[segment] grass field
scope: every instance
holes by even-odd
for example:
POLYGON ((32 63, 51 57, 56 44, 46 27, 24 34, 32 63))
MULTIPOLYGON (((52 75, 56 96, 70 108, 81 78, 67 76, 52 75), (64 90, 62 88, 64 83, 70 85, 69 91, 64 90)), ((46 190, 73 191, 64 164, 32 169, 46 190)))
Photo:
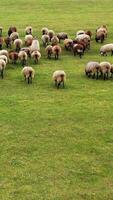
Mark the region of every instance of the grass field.
MULTIPOLYGON (((4 80, 0 80, 0 200, 113 200, 113 105, 113 80, 108 81, 87 79, 84 74, 84 67, 88 61, 93 60, 97 61, 106 60, 113 63, 113 59, 110 55, 106 58, 100 57, 99 52, 100 44, 95 44, 94 35, 91 42, 91 50, 85 54, 82 60, 63 50, 60 60, 56 61, 52 60, 46 60, 44 48, 41 47, 42 58, 39 65, 33 65, 32 60, 28 63, 36 69, 36 75, 32 85, 27 85, 22 78, 21 71, 22 67, 18 64, 15 66, 10 64, 7 68, 4 80), (65 89, 58 89, 54 88, 51 78, 52 74, 56 69, 61 69, 65 71, 67 75, 67 80, 65 89)), ((10 25, 17 26, 20 37, 24 38, 24 30, 27 25, 32 25, 34 29, 34 34, 41 38, 41 28, 45 26, 58 32, 64 31, 68 33, 71 38, 74 38, 76 31, 82 29, 89 29, 94 33, 96 28, 103 24, 107 24, 109 32, 108 37, 105 43, 113 42, 113 0, 24 0, 0 0, 0 25, 3 26, 3 36, 5 36, 10 25)))

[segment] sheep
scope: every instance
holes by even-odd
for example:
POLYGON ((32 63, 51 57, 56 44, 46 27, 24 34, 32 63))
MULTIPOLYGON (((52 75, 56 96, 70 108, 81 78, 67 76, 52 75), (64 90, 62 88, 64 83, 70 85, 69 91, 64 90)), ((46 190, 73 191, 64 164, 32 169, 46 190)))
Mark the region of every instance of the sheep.
POLYGON ((11 38, 9 36, 5 38, 4 41, 6 45, 6 48, 11 48, 11 38))
POLYGON ((23 43, 21 39, 15 39, 14 42, 15 49, 18 53, 19 52, 23 43))
POLYGON ((83 30, 79 30, 78 32, 77 30, 76 36, 80 35, 85 34, 85 31, 83 30))
POLYGON ((26 35, 32 35, 33 33, 33 28, 31 26, 27 26, 29 27, 26 27, 25 32, 26 35))
POLYGON ((0 37, 2 37, 2 35, 3 27, 0 27, 0 37))
POLYGON ((5 55, 8 59, 8 51, 6 50, 0 50, 0 55, 5 55))
POLYGON ((34 51, 40 51, 40 46, 39 42, 36 38, 36 36, 33 40, 31 45, 30 48, 31 53, 34 51))
POLYGON ((51 42, 51 40, 55 34, 53 30, 49 30, 48 33, 50 40, 51 42))
POLYGON ((52 51, 52 46, 50 45, 48 45, 45 50, 47 54, 47 58, 50 59, 51 59, 52 51))
POLYGON ((3 59, 7 65, 8 62, 8 60, 7 56, 3 55, 0 55, 0 59, 3 59))
POLYGON ((49 31, 48 28, 45 27, 41 29, 42 35, 48 34, 49 31))
POLYGON ((95 75, 97 80, 99 77, 100 68, 100 64, 99 63, 94 61, 89 61, 91 62, 88 62, 85 68, 85 73, 88 77, 92 76, 92 78, 95 78, 95 75))
POLYGON ((33 40, 33 36, 31 35, 26 35, 25 38, 25 45, 27 46, 31 46, 33 40))
POLYGON ((13 32, 17 32, 17 28, 15 27, 9 27, 8 34, 9 37, 13 32))
POLYGON ((111 64, 108 62, 101 62, 100 65, 100 69, 101 75, 102 75, 104 80, 107 79, 108 79, 111 68, 111 64))
POLYGON ((18 53, 14 51, 10 51, 9 54, 9 58, 12 62, 13 64, 17 64, 16 63, 18 59, 18 53))
POLYGON ((6 66, 6 62, 2 59, 0 59, 0 71, 2 79, 4 78, 4 70, 6 66))
POLYGON ((22 70, 23 75, 25 79, 25 81, 27 81, 29 85, 30 81, 32 84, 32 80, 34 77, 35 72, 33 68, 29 66, 25 66, 22 70))
POLYGON ((108 33, 107 26, 105 25, 103 25, 99 27, 96 31, 97 33, 102 32, 106 35, 105 36, 106 38, 108 33))
POLYGON ((10 37, 11 41, 15 42, 14 41, 14 40, 19 38, 19 33, 18 32, 15 32, 11 33, 10 37))
POLYGON ((53 36, 51 40, 51 42, 52 46, 57 45, 59 42, 59 40, 57 36, 53 36))
POLYGON ((20 61, 23 66, 26 65, 27 59, 28 57, 26 52, 24 51, 20 51, 18 55, 18 57, 20 61))
POLYGON ((52 53, 53 53, 55 57, 55 61, 57 59, 59 59, 59 55, 61 52, 61 47, 58 45, 56 45, 52 47, 52 53))
POLYGON ((2 48, 3 42, 3 38, 1 36, 0 38, 0 51, 2 48))
POLYGON ((77 41, 81 41, 82 40, 87 43, 87 49, 90 49, 90 36, 86 34, 80 34, 82 35, 78 35, 76 38, 77 41))
POLYGON ((97 42, 100 41, 102 44, 105 39, 105 33, 103 32, 97 32, 95 38, 96 43, 97 42))
POLYGON ((86 49, 87 47, 87 42, 82 41, 84 40, 77 41, 75 38, 73 41, 73 46, 75 44, 79 44, 83 46, 83 54, 86 49))
POLYGON ((32 59, 33 58, 35 63, 38 63, 39 59, 40 61, 41 55, 39 51, 33 51, 31 55, 32 59))
POLYGON ((92 33, 90 30, 86 30, 88 31, 85 31, 85 35, 86 33, 89 37, 90 35, 90 39, 91 38, 93 34, 92 33))
POLYGON ((61 32, 57 34, 58 40, 59 38, 59 44, 61 40, 64 40, 68 38, 68 34, 64 32, 61 32))
POLYGON ((79 44, 75 44, 73 45, 73 49, 74 57, 77 53, 81 59, 82 57, 82 56, 84 53, 84 49, 83 45, 79 44))
POLYGON ((71 39, 65 39, 64 42, 64 46, 66 50, 72 50, 73 44, 73 40, 71 39))
POLYGON ((56 86, 58 90, 59 88, 62 82, 63 89, 64 88, 64 84, 66 79, 66 73, 65 72, 61 70, 58 70, 54 72, 52 77, 54 82, 55 82, 55 86, 56 86))
POLYGON ((109 44, 107 44, 102 46, 100 49, 100 53, 102 56, 106 55, 107 57, 107 53, 110 52, 111 52, 111 57, 113 54, 113 43, 109 44))
POLYGON ((42 40, 44 48, 45 47, 49 44, 50 39, 49 35, 45 34, 43 35, 42 36, 42 40))
POLYGON ((28 47, 23 47, 23 49, 22 47, 20 51, 25 51, 30 59, 31 57, 30 48, 28 47))

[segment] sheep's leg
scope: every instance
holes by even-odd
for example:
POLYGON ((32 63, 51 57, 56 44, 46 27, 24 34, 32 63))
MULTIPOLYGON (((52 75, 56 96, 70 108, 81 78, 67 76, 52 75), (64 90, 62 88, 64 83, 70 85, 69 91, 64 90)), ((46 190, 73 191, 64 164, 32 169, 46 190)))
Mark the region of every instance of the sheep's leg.
POLYGON ((64 89, 64 80, 62 83, 64 89))
POLYGON ((30 82, 30 80, 28 76, 28 85, 30 82))
POLYGON ((2 79, 4 78, 3 73, 3 68, 1 71, 1 75, 2 79))
POLYGON ((96 79, 98 80, 99 76, 99 71, 97 69, 97 75, 96 79))
POLYGON ((109 74, 107 70, 106 75, 107 81, 109 77, 109 74))
POLYGON ((111 56, 113 56, 113 51, 111 51, 111 56))
POLYGON ((57 85, 57 89, 59 89, 60 85, 60 81, 57 85))
POLYGON ((106 74, 104 73, 103 78, 105 81, 106 77, 106 74))

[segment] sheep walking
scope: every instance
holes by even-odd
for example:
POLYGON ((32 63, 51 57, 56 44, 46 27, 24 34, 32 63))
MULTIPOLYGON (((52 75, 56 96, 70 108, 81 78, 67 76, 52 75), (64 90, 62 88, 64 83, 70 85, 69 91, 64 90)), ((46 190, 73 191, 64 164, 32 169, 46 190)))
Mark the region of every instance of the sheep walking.
POLYGON ((50 59, 51 59, 52 51, 52 46, 50 45, 48 45, 45 50, 47 54, 47 58, 50 59))
POLYGON ((17 32, 17 28, 15 26, 11 26, 10 28, 9 26, 8 32, 8 36, 10 36, 13 32, 17 32))
POLYGON ((33 51, 31 55, 31 56, 33 59, 36 65, 37 62, 38 63, 41 57, 41 55, 39 51, 33 51))
POLYGON ((31 54, 33 51, 40 51, 40 46, 39 41, 35 38, 34 38, 30 47, 31 54))
POLYGON ((9 58, 12 62, 12 64, 16 64, 16 63, 18 59, 18 53, 14 51, 10 51, 9 54, 9 58))
POLYGON ((25 44, 27 47, 31 46, 33 40, 33 36, 29 34, 25 36, 25 44))
POLYGON ((100 65, 100 71, 103 78, 105 80, 109 78, 109 76, 111 68, 111 64, 108 62, 101 62, 100 65))
POLYGON ((26 35, 32 35, 33 33, 33 28, 31 26, 27 26, 29 27, 26 27, 25 32, 26 35))
POLYGON ((113 56, 113 43, 109 44, 107 44, 102 46, 100 49, 100 53, 102 56, 106 55, 107 57, 107 53, 111 52, 111 56, 113 56))
POLYGON ((103 32, 97 32, 95 38, 95 39, 96 42, 101 41, 99 42, 103 43, 105 39, 105 33, 103 32))
POLYGON ((18 57, 22 65, 23 66, 27 64, 27 59, 28 57, 26 52, 24 51, 20 51, 18 55, 18 57))
POLYGON ((11 41, 15 42, 14 41, 14 40, 19 38, 19 33, 15 32, 11 33, 10 37, 11 41))
POLYGON ((56 71, 53 73, 53 81, 55 82, 55 86, 58 88, 59 88, 61 84, 62 84, 62 85, 64 89, 64 85, 66 80, 66 73, 64 71, 60 70, 56 71))
POLYGON ((65 39, 64 42, 64 46, 67 51, 69 51, 67 50, 71 51, 73 47, 73 40, 71 39, 65 39))
POLYGON ((2 79, 4 78, 4 71, 6 66, 6 62, 2 59, 0 59, 0 71, 2 79))
POLYGON ((42 35, 48 34, 49 31, 48 28, 44 27, 41 29, 42 35))
POLYGON ((55 32, 53 30, 49 30, 48 33, 50 40, 51 42, 51 39, 55 36, 55 32))
POLYGON ((33 82, 32 81, 32 80, 34 77, 35 72, 33 68, 29 66, 25 66, 22 70, 23 75, 25 79, 26 82, 27 80, 28 84, 33 82))
POLYGON ((85 68, 85 74, 89 77, 93 76, 91 77, 94 78, 95 78, 95 75, 97 80, 99 77, 100 68, 100 64, 97 62, 91 61, 89 62, 88 62, 85 68))
POLYGON ((61 47, 58 45, 56 45, 52 47, 52 52, 55 57, 55 60, 59 59, 59 55, 61 52, 61 47))
POLYGON ((53 36, 51 39, 51 45, 53 46, 58 44, 59 42, 59 40, 57 36, 53 36))
POLYGON ((8 59, 7 56, 3 55, 0 55, 0 59, 4 60, 6 64, 8 63, 8 59))
POLYGON ((15 51, 19 52, 23 43, 21 39, 15 39, 14 41, 15 51))
POLYGON ((42 40, 44 48, 45 47, 49 44, 50 40, 50 39, 49 35, 45 34, 43 35, 42 36, 42 40))
POLYGON ((6 45, 6 48, 11 48, 11 38, 9 36, 5 38, 4 41, 6 45))
POLYGON ((82 57, 82 56, 84 53, 84 49, 83 45, 79 44, 74 44, 73 47, 73 52, 75 57, 77 53, 77 56, 78 54, 81 59, 82 57))
POLYGON ((57 34, 58 40, 59 38, 59 44, 61 40, 64 40, 68 38, 68 34, 64 32, 61 32, 57 34))

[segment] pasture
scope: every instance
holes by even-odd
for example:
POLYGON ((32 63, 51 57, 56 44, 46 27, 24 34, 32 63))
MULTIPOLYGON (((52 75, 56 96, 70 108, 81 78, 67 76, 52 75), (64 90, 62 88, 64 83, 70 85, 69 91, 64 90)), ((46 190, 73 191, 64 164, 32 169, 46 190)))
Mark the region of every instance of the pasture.
POLYGON ((53 60, 47 60, 44 49, 41 44, 41 49, 42 57, 38 65, 34 65, 29 59, 29 65, 35 68, 36 74, 32 84, 29 85, 25 83, 21 73, 22 67, 19 63, 15 65, 8 64, 3 81, 0 77, 0 200, 113 200, 113 105, 113 80, 102 80, 88 79, 84 73, 84 67, 88 61, 108 61, 113 63, 113 59, 110 55, 106 57, 100 57, 99 52, 101 44, 95 42, 94 38, 96 28, 102 24, 106 24, 108 28, 108 37, 103 44, 105 44, 113 42, 113 19, 112 15, 113 9, 113 0, 61 0, 17 0, 0 0, 0 26, 3 26, 3 36, 6 37, 8 28, 12 25, 16 26, 20 34, 20 38, 24 38, 24 31, 26 26, 30 25, 33 27, 34 33, 38 37, 41 43, 41 27, 46 27, 53 29, 56 33, 63 31, 68 33, 70 38, 74 39, 76 31, 83 29, 89 29, 94 33, 91 42, 91 49, 85 53, 82 59, 73 56, 72 52, 66 52, 61 41, 62 51, 61 58, 57 61, 53 60), (57 90, 54 86, 51 78, 54 71, 59 69, 64 70, 67 75, 66 88, 57 90))

